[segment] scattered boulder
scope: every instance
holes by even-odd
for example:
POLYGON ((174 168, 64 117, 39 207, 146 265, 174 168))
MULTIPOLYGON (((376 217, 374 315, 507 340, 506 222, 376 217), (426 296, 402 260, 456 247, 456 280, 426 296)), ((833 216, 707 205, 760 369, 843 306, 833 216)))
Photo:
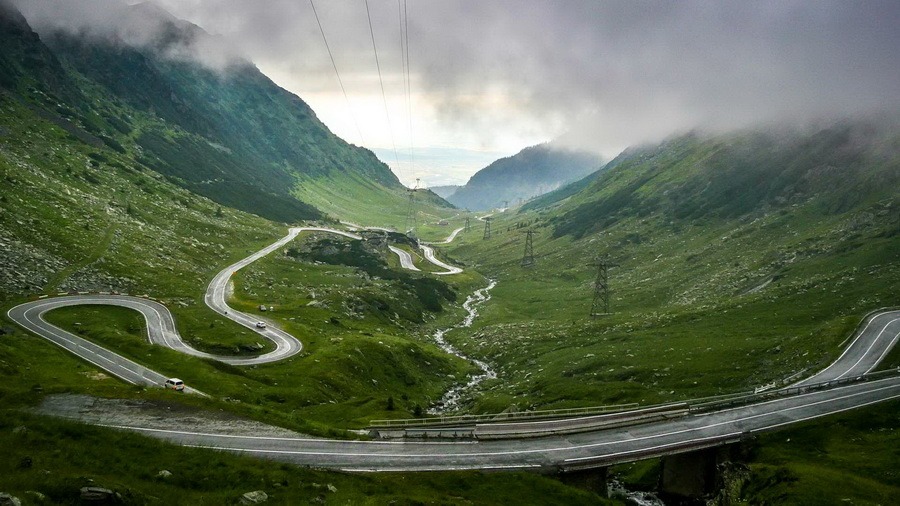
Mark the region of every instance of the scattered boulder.
POLYGON ((159 471, 157 475, 158 478, 165 479, 170 478, 173 474, 169 471, 164 469, 164 470, 159 471))
POLYGON ((266 347, 261 343, 257 342, 253 344, 243 344, 239 345, 240 350, 248 352, 257 352, 262 350, 266 347))
POLYGON ((26 456, 21 459, 19 464, 19 468, 24 469, 28 469, 32 467, 33 463, 33 459, 30 457, 26 456))
POLYGON ((0 493, 0 506, 21 506, 21 501, 16 497, 4 492, 5 493, 0 493))
POLYGON ((240 504, 247 505, 260 504, 268 500, 268 496, 263 490, 258 490, 245 493, 241 496, 240 500, 240 504))
POLYGON ((109 489, 98 487, 84 487, 80 489, 80 497, 82 501, 97 503, 112 503, 115 499, 115 493, 109 489))
POLYGON ((22 435, 24 435, 28 433, 28 431, 27 427, 23 426, 17 426, 12 430, 13 434, 22 435))
POLYGON ((327 490, 331 493, 335 493, 337 492, 337 488, 333 485, 331 484, 327 484, 327 490))

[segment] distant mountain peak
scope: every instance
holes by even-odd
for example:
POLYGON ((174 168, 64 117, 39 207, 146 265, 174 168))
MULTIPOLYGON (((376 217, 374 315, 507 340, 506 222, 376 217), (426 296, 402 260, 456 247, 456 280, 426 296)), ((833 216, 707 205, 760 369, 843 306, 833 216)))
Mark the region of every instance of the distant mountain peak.
POLYGON ((556 189, 566 184, 577 180, 601 168, 603 160, 596 154, 556 146, 552 143, 544 143, 524 148, 515 155, 498 159, 472 176, 466 185, 455 191, 448 199, 452 203, 458 207, 476 210, 485 210, 497 207, 515 206, 525 201, 556 189))

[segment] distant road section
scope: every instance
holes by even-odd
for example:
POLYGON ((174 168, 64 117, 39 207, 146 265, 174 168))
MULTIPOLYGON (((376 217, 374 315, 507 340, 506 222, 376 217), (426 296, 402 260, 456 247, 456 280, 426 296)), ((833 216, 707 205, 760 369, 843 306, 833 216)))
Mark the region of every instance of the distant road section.
POLYGON ((402 268, 413 271, 421 271, 414 264, 410 253, 394 246, 390 245, 389 249, 398 256, 400 263, 402 268))
POLYGON ((463 272, 463 269, 458 267, 449 265, 436 258, 433 248, 424 244, 419 244, 422 250, 426 259, 433 264, 445 269, 447 270, 443 272, 434 272, 435 275, 448 275, 457 274, 463 272))
POLYGON ((451 232, 448 237, 441 241, 435 242, 427 242, 423 244, 450 244, 456 237, 459 233, 463 231, 465 227, 459 227, 451 232))
MULTIPOLYGON (((257 328, 261 316, 244 313, 228 306, 227 299, 231 277, 241 269, 289 243, 303 232, 323 232, 358 240, 362 237, 351 232, 319 227, 293 227, 286 236, 220 271, 208 285, 204 299, 206 305, 221 315, 239 324, 275 344, 275 350, 255 357, 240 357, 210 354, 193 348, 184 341, 178 332, 170 311, 161 303, 145 298, 111 294, 83 295, 48 298, 22 304, 11 309, 7 315, 25 328, 45 338, 119 378, 133 384, 146 384, 162 386, 166 377, 160 374, 49 323, 42 318, 45 313, 55 308, 82 305, 111 305, 133 309, 141 313, 147 322, 148 340, 153 344, 163 346, 196 357, 212 359, 238 366, 258 365, 286 359, 302 351, 302 343, 294 336, 277 327, 272 321, 266 321, 266 328, 257 328)), ((389 246, 400 258, 403 268, 417 271, 408 252, 389 246)), ((448 269, 456 269, 435 260, 436 264, 448 269)))

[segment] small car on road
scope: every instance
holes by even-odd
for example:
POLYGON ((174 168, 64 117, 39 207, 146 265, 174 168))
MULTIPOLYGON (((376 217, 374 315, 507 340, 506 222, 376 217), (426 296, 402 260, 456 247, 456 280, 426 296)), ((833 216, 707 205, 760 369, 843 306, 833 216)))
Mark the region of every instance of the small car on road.
POLYGON ((268 325, 264 322, 261 321, 256 323, 256 327, 260 329, 265 329, 267 326, 268 325))
POLYGON ((170 378, 165 381, 165 389, 171 389, 177 391, 183 391, 185 387, 184 382, 177 378, 170 378))

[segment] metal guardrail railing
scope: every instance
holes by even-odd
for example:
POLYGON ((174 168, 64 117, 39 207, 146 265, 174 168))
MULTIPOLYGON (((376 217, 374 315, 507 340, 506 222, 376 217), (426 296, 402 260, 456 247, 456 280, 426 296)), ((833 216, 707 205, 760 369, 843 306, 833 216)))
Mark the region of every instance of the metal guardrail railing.
POLYGON ((601 414, 635 409, 639 407, 638 403, 576 408, 568 408, 549 410, 541 410, 501 413, 470 415, 455 415, 405 419, 383 420, 370 420, 369 428, 394 428, 428 426, 455 424, 473 424, 483 422, 544 419, 573 416, 601 414))
POLYGON ((791 386, 759 392, 754 392, 688 401, 691 413, 702 412, 724 407, 732 407, 749 404, 759 401, 788 397, 814 391, 823 390, 848 384, 881 379, 900 375, 900 367, 869 373, 863 375, 800 386, 791 386))
POLYGON ((596 415, 619 412, 626 413, 630 411, 659 409, 679 404, 687 405, 688 413, 700 413, 719 408, 740 406, 759 401, 776 399, 863 381, 871 381, 900 375, 900 367, 863 375, 796 387, 786 387, 758 392, 749 391, 707 397, 672 403, 666 403, 642 407, 635 403, 617 405, 560 409, 472 415, 460 415, 405 419, 385 420, 371 420, 370 429, 381 429, 437 426, 454 424, 463 425, 471 425, 488 422, 505 422, 525 420, 536 420, 580 416, 596 415))

